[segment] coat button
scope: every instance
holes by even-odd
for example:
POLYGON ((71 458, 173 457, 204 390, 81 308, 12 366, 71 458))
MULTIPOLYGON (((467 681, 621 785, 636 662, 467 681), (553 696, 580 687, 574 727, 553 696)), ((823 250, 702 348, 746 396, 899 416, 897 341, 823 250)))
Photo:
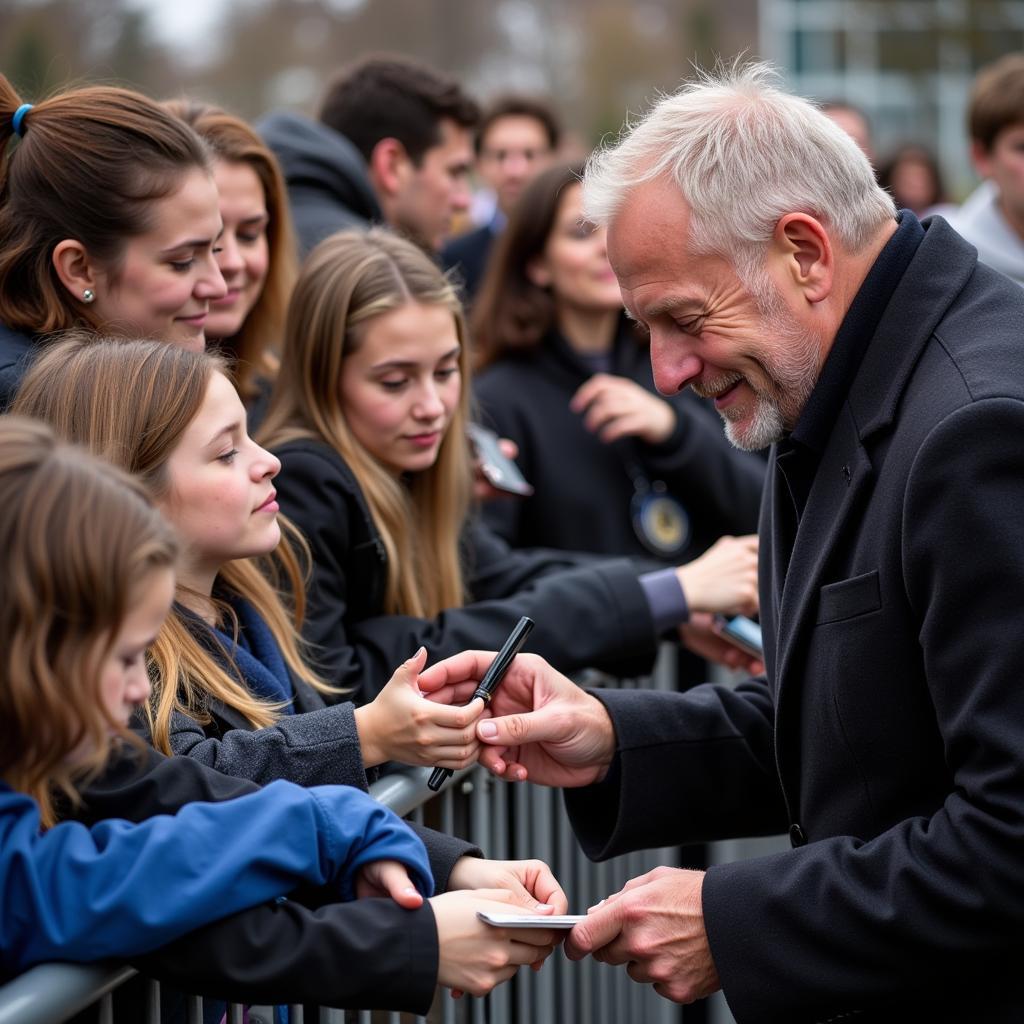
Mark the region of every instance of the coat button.
POLYGON ((790 826, 789 835, 792 848, 802 847, 808 843, 807 837, 802 827, 799 823, 795 823, 790 826))

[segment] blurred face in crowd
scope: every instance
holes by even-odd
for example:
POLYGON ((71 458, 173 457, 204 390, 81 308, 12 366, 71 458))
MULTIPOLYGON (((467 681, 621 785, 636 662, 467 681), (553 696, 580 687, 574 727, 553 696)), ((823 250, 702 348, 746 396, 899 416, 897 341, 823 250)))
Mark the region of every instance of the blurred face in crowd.
POLYGON ((129 239, 116 268, 96 273, 95 299, 90 308, 109 332, 158 339, 200 352, 205 346, 205 332, 212 302, 224 296, 227 290, 214 254, 222 228, 216 186, 210 176, 199 169, 188 172, 177 190, 152 202, 151 227, 143 234, 129 239))
POLYGON ((508 216, 526 184, 549 164, 553 155, 549 144, 547 131, 542 123, 530 115, 510 114, 494 119, 482 139, 477 166, 481 178, 495 192, 499 208, 508 216))
POLYGON ((920 214, 938 201, 937 185, 932 169, 924 160, 912 157, 908 157, 900 162, 893 170, 890 183, 891 190, 898 205, 906 207, 920 214))
POLYGON ((674 184, 661 180, 640 185, 630 193, 609 229, 609 252, 628 312, 651 333, 651 356, 655 382, 662 394, 674 394, 689 384, 697 395, 711 399, 725 422, 726 435, 735 446, 753 451, 773 443, 794 426, 816 382, 824 356, 823 342, 788 306, 765 274, 763 294, 753 295, 729 262, 716 256, 695 256, 688 249, 690 211, 674 184))
POLYGON ((869 124, 865 116, 856 110, 844 107, 835 107, 823 111, 825 115, 838 125, 844 132, 854 140, 870 162, 874 163, 875 155, 873 149, 869 124))
POLYGON ((216 258, 227 288, 224 296, 211 300, 206 332, 208 338, 229 338, 237 334, 262 293, 269 269, 268 216, 263 186, 254 169, 245 162, 219 160, 214 165, 214 179, 219 197, 219 207, 224 228, 216 258))
POLYGON ((363 326, 361 339, 344 360, 340 384, 341 405, 349 429, 364 448, 395 474, 428 469, 436 461, 441 442, 458 406, 462 384, 459 362, 460 346, 454 316, 445 306, 411 303, 373 318, 363 326))
POLYGON ((622 309, 622 300, 619 285, 608 259, 606 229, 584 220, 582 206, 582 186, 576 182, 563 189, 555 219, 542 256, 531 265, 529 272, 534 283, 542 287, 550 287, 559 308, 570 308, 584 312, 603 312, 622 309))
POLYGON ((153 569, 136 587, 133 600, 100 666, 100 696, 103 708, 111 721, 126 727, 134 710, 147 701, 150 691, 150 682, 145 660, 146 649, 154 642, 170 609, 174 594, 175 576, 171 568, 153 569))
POLYGON ((215 572, 230 560, 266 554, 274 550, 280 539, 276 493, 271 480, 280 472, 280 460, 256 444, 246 433, 246 412, 232 383, 220 372, 212 374, 202 406, 181 437, 167 462, 168 489, 159 507, 175 527, 185 550, 183 568, 215 572))
POLYGON ((391 224, 432 251, 437 252, 451 231, 454 216, 468 209, 470 201, 469 172, 472 164, 471 136, 468 130, 449 118, 443 118, 439 125, 440 142, 425 152, 418 166, 408 159, 404 161, 396 191, 387 214, 391 224))
POLYGON ((1024 237, 1024 122, 1005 128, 998 133, 990 149, 986 150, 978 144, 974 145, 973 154, 976 167, 981 175, 993 181, 999 193, 999 206, 1004 215, 1020 236, 1024 237))

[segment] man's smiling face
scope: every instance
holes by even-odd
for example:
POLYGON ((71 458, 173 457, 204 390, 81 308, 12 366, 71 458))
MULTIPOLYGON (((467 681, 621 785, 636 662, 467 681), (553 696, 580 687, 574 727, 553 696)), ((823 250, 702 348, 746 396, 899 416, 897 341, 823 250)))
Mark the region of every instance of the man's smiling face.
POLYGON ((767 271, 760 276, 756 296, 740 278, 729 262, 717 256, 695 256, 689 251, 690 211, 674 185, 662 178, 636 186, 629 194, 608 228, 608 252, 629 314, 650 331, 654 380, 661 393, 672 394, 689 384, 699 396, 711 398, 725 422, 727 436, 737 447, 754 450, 770 445, 794 426, 819 375, 823 357, 820 339, 803 324, 786 304, 767 271))

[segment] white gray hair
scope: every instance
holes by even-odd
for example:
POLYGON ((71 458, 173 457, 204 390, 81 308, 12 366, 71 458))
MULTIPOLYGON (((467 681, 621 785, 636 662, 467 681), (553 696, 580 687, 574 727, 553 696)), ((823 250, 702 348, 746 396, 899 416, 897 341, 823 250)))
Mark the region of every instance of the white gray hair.
POLYGON ((870 163, 860 149, 837 125, 806 100, 780 91, 778 74, 770 64, 735 62, 730 68, 719 64, 713 72, 702 72, 674 94, 661 97, 647 115, 633 126, 627 123, 618 141, 593 153, 584 174, 584 204, 587 218, 597 223, 609 224, 634 186, 666 176, 677 185, 691 212, 690 247, 695 254, 717 254, 729 260, 743 279, 755 277, 776 224, 786 213, 803 212, 820 219, 837 241, 850 252, 860 251, 896 213, 894 201, 876 182, 870 163))

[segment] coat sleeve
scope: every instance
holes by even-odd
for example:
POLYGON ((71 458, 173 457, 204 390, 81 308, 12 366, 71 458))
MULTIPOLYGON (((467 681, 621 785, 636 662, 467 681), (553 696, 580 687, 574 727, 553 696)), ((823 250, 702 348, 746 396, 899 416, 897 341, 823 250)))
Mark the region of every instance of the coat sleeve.
POLYGON ((431 1005, 437 982, 439 952, 436 923, 429 901, 417 910, 406 911, 387 899, 366 899, 348 903, 309 908, 293 900, 281 901, 234 915, 197 931, 131 963, 140 973, 187 992, 211 998, 273 1005, 310 1003, 343 1009, 386 1010, 425 1015, 431 1005))
POLYGON ((175 817, 159 816, 138 824, 108 819, 89 828, 77 822, 63 822, 41 833, 37 807, 30 799, 8 790, 0 793, 0 944, 6 969, 16 971, 45 960, 90 961, 141 954, 211 921, 287 893, 300 884, 333 885, 342 898, 352 898, 357 870, 376 859, 391 858, 405 862, 422 891, 429 895, 432 885, 423 845, 395 815, 361 792, 343 786, 306 789, 279 781, 261 790, 228 802, 188 804, 175 817))
POLYGON ((657 651, 657 638, 651 611, 633 565, 627 560, 615 560, 541 576, 509 597, 478 601, 460 608, 448 609, 430 621, 403 616, 380 616, 361 621, 350 628, 349 637, 355 653, 368 664, 381 666, 365 675, 373 679, 423 645, 427 649, 429 663, 468 649, 499 649, 521 616, 527 615, 537 622, 526 649, 541 655, 562 672, 570 673, 591 666, 621 678, 650 673, 657 651))
POLYGON ((300 785, 346 785, 366 789, 366 777, 352 703, 346 702, 334 706, 294 715, 284 715, 272 726, 254 730, 237 728, 226 731, 219 737, 209 736, 201 724, 183 713, 174 713, 170 725, 171 750, 176 755, 193 759, 224 774, 241 777, 261 785, 282 778, 300 785))
MULTIPOLYGON (((69 808, 66 815, 89 826, 108 818, 122 818, 136 823, 157 815, 174 814, 188 803, 224 801, 256 791, 259 787, 251 781, 225 775, 189 758, 167 758, 148 746, 141 751, 125 751, 111 762, 101 777, 94 781, 83 793, 83 802, 75 808, 69 808)), ((456 862, 463 856, 482 856, 480 848, 463 840, 408 821, 409 828, 424 842, 437 891, 446 891, 449 877, 456 862)))
POLYGON ((606 706, 616 731, 617 747, 616 760, 603 783, 564 792, 571 823, 587 856, 600 860, 635 850, 781 832, 789 825, 774 766, 772 701, 766 683, 759 677, 733 688, 706 684, 681 693, 634 690, 592 690, 606 706))
POLYGON ((961 408, 934 427, 915 457, 904 497, 903 583, 921 628, 915 637, 948 768, 948 794, 940 806, 901 820, 867 842, 849 835, 824 839, 784 854, 710 869, 703 890, 705 924, 729 1005, 738 1021, 784 1021, 893 1002, 912 993, 937 994, 936 979, 980 977, 974 991, 983 998, 987 968, 1019 943, 1024 923, 1024 800, 1024 691, 1020 679, 1020 595, 1024 593, 1024 478, 1019 457, 1024 445, 1024 402, 992 398, 961 408), (761 941, 751 941, 751 921, 766 925, 761 941))
MULTIPOLYGON (((283 453, 287 461, 277 486, 283 509, 307 537, 313 561, 305 634, 321 670, 336 685, 356 691, 359 702, 375 697, 399 664, 424 645, 432 662, 466 649, 499 648, 521 615, 530 615, 537 623, 529 645, 564 672, 592 666, 624 677, 648 672, 656 656, 657 640, 651 612, 634 568, 627 560, 590 563, 592 557, 553 552, 518 555, 482 526, 473 527, 469 560, 478 585, 497 596, 445 611, 430 621, 402 615, 381 615, 350 622, 348 598, 349 585, 374 586, 372 581, 347 581, 346 568, 353 506, 348 486, 320 455, 295 449, 283 453)), ((383 574, 386 565, 381 561, 376 571, 383 574)))

